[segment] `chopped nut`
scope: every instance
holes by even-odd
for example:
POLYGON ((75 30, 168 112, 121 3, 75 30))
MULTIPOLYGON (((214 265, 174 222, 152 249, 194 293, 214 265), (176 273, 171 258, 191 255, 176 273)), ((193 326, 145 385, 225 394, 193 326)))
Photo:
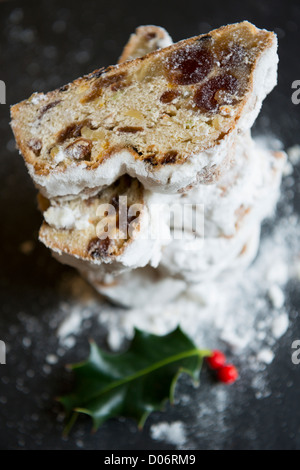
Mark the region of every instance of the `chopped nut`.
POLYGON ((220 130, 221 128, 221 123, 219 118, 217 117, 215 117, 212 121, 213 126, 216 130, 220 130))
POLYGON ((57 147, 53 147, 50 151, 50 155, 52 158, 56 158, 55 157, 58 153, 59 152, 59 148, 57 147))
POLYGON ((172 51, 166 62, 166 74, 171 83, 181 85, 189 85, 198 83, 204 79, 209 74, 213 67, 215 59, 212 53, 203 41, 199 42, 199 41, 178 50, 172 51))
POLYGON ((83 127, 81 134, 83 138, 88 139, 93 141, 97 141, 99 140, 101 141, 105 139, 105 134, 104 130, 100 129, 93 130, 88 127, 83 127))

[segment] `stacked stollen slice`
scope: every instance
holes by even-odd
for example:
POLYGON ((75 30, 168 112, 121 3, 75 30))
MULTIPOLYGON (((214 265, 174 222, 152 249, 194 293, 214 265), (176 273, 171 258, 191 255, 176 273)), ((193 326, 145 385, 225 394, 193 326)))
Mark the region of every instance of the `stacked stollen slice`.
POLYGON ((97 71, 48 94, 37 94, 12 108, 12 125, 16 140, 31 175, 40 192, 40 205, 45 218, 39 237, 61 261, 77 268, 101 293, 122 304, 133 305, 144 301, 147 293, 153 301, 168 300, 184 289, 187 283, 203 282, 213 279, 226 269, 249 264, 256 254, 262 220, 271 213, 277 200, 285 155, 261 149, 251 138, 250 129, 260 109, 263 100, 276 84, 277 58, 276 35, 244 22, 217 29, 208 34, 174 44, 164 29, 151 26, 138 28, 125 48, 118 65, 97 71), (175 236, 182 230, 180 223, 171 223, 167 215, 159 214, 160 230, 156 237, 148 237, 158 222, 157 206, 162 203, 167 207, 175 203, 179 209, 187 204, 205 206, 204 228, 195 234, 191 223, 189 240, 175 236))
MULTIPOLYGON (((273 152, 259 147, 248 135, 243 137, 237 145, 237 161, 218 183, 211 185, 201 185, 178 197, 179 204, 191 204, 195 211, 199 201, 202 201, 205 212, 203 232, 189 238, 181 237, 182 227, 171 225, 171 242, 163 246, 161 259, 155 276, 153 268, 136 269, 104 284, 97 272, 82 273, 98 291, 112 300, 129 306, 141 304, 146 297, 152 302, 157 302, 163 298, 167 301, 181 292, 190 284, 204 284, 218 279, 233 270, 241 270, 247 267, 256 256, 259 245, 261 222, 273 214, 279 196, 281 179, 286 157, 283 152, 273 152), (179 238, 174 234, 179 231, 179 238)), ((189 229, 189 220, 184 220, 185 231, 189 229)))

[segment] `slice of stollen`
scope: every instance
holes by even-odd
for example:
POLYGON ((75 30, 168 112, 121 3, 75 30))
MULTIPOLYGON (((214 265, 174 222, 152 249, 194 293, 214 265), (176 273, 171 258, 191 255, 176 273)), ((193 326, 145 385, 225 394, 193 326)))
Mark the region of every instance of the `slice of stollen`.
POLYGON ((131 269, 147 265, 157 266, 161 255, 161 245, 170 242, 168 225, 160 219, 159 224, 160 231, 157 235, 156 223, 158 223, 155 211, 155 195, 144 189, 140 182, 127 176, 123 176, 108 188, 104 189, 96 195, 87 199, 78 198, 60 203, 54 200, 44 200, 40 195, 40 204, 45 220, 39 232, 39 239, 49 248, 60 262, 74 267, 82 271, 89 270, 97 273, 99 279, 118 274, 131 269))
POLYGON ((273 33, 258 29, 247 21, 217 29, 208 34, 186 40, 125 63, 96 71, 48 94, 35 94, 28 100, 12 107, 12 126, 18 146, 23 155, 32 177, 43 194, 49 198, 60 196, 72 197, 89 193, 95 194, 102 188, 111 184, 124 173, 137 178, 150 190, 160 192, 173 193, 199 183, 210 183, 218 179, 228 160, 228 152, 234 142, 237 132, 251 127, 260 109, 263 100, 276 83, 277 57, 276 51, 277 45, 276 37, 273 33))

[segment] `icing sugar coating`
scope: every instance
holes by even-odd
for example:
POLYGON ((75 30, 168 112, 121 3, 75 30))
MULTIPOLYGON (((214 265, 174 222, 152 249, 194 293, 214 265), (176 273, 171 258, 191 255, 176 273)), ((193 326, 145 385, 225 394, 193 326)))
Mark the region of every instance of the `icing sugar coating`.
MULTIPOLYGON (((283 152, 272 152, 262 148, 250 139, 245 138, 244 143, 245 147, 239 146, 239 152, 244 152, 247 162, 241 158, 242 162, 235 173, 234 166, 232 174, 228 173, 224 179, 216 186, 194 189, 187 194, 187 200, 193 203, 203 200, 205 213, 204 233, 189 243, 181 240, 173 240, 164 250, 160 266, 167 274, 189 282, 201 282, 215 279, 223 271, 233 269, 235 265, 248 265, 256 254, 259 242, 260 225, 265 218, 272 215, 279 197, 281 179, 286 156, 283 152)), ((174 232, 179 227, 173 227, 174 232)))
MULTIPOLYGON (((255 255, 258 245, 260 226, 263 219, 271 214, 278 199, 280 182, 286 154, 264 150, 253 141, 249 135, 241 135, 237 141, 232 166, 218 183, 210 185, 202 185, 178 196, 155 194, 143 189, 135 179, 131 182, 133 199, 128 188, 129 201, 142 203, 140 225, 129 240, 117 244, 117 252, 113 241, 111 246, 113 250, 109 251, 110 243, 97 240, 95 231, 87 230, 83 223, 90 219, 95 225, 95 210, 89 200, 80 200, 81 213, 76 200, 56 205, 58 212, 53 218, 52 227, 45 229, 45 223, 40 232, 40 239, 56 253, 56 257, 62 262, 78 268, 89 280, 102 283, 129 270, 148 265, 157 266, 163 272, 187 282, 199 282, 205 279, 212 279, 225 269, 238 265, 249 264, 255 255), (204 231, 197 232, 197 238, 191 236, 189 240, 181 235, 183 226, 186 235, 194 233, 193 219, 182 217, 185 205, 190 205, 196 211, 196 204, 204 206, 204 231), (70 219, 72 223, 71 232, 65 228, 70 219), (82 252, 80 240, 84 240, 84 249, 82 252), (141 193, 137 199, 138 187, 141 193), (67 217, 61 217, 61 210, 67 217), (170 218, 171 211, 175 217, 170 218), (169 237, 169 226, 172 232, 169 237), (72 218, 69 212, 72 208, 72 218)), ((116 205, 116 196, 124 194, 121 186, 115 195, 110 187, 100 196, 91 199, 97 203, 111 201, 116 205)), ((47 213, 52 207, 44 213, 47 222, 47 213)))

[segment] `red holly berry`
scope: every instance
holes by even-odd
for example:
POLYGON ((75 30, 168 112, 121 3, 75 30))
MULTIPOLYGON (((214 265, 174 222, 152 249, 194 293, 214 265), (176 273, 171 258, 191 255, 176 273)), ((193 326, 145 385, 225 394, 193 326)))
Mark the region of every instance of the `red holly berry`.
POLYGON ((207 357, 206 360, 209 366, 212 370, 217 370, 224 366, 226 361, 226 357, 225 356, 221 351, 217 350, 213 350, 211 356, 207 357))
POLYGON ((239 375, 237 370, 235 366, 231 364, 227 364, 229 365, 225 365, 218 370, 217 375, 219 380, 224 383, 229 384, 233 383, 238 379, 239 375))

